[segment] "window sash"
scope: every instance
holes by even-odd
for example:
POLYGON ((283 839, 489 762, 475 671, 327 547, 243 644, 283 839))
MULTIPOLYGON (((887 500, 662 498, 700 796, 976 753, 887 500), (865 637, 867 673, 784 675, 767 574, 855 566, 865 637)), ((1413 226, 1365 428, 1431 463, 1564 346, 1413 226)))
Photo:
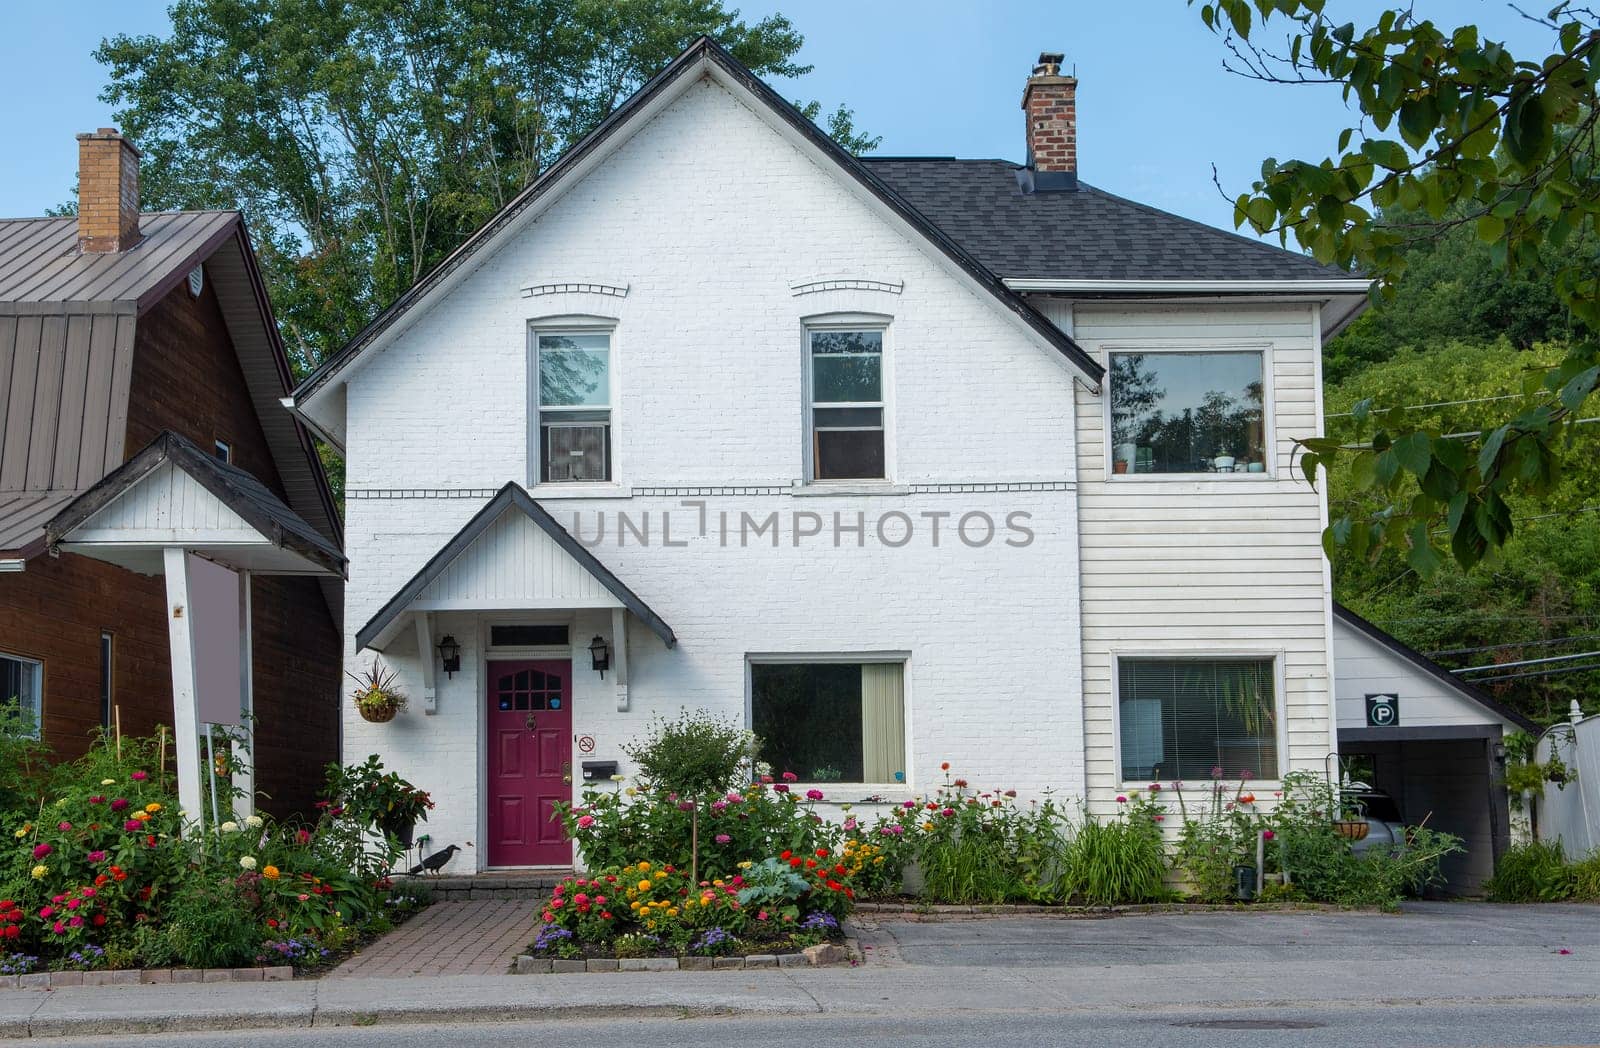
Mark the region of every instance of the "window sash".
POLYGON ((807 419, 810 453, 809 467, 811 480, 879 480, 887 478, 887 421, 883 385, 883 329, 865 328, 818 328, 808 331, 807 376, 807 419), (836 375, 824 380, 825 365, 851 360, 877 362, 867 382, 859 375, 836 375), (840 438, 826 439, 823 434, 878 433, 877 441, 852 446, 841 443, 840 438), (843 399, 847 391, 852 399, 843 399), (861 394, 876 394, 869 398, 861 394))
POLYGON ((1165 778, 1191 781, 1209 779, 1220 769, 1221 777, 1237 778, 1242 770, 1259 779, 1278 778, 1278 707, 1275 662, 1270 658, 1140 658, 1118 659, 1118 708, 1121 775, 1126 780, 1165 778))
POLYGON ((1264 350, 1219 347, 1202 349, 1117 351, 1108 354, 1107 452, 1109 469, 1116 474, 1195 475, 1268 474, 1271 448, 1269 438, 1268 355, 1264 350))
MULTIPOLYGON (((613 365, 610 332, 551 332, 536 333, 536 366, 537 398, 541 412, 554 409, 573 408, 583 409, 606 408, 610 407, 613 365), (555 377, 548 365, 564 359, 576 362, 597 360, 600 370, 592 384, 584 388, 553 388, 555 377)), ((566 377, 567 381, 575 383, 586 377, 575 373, 566 377)))
POLYGON ((761 661, 751 663, 751 728, 764 741, 762 758, 772 764, 774 773, 792 772, 805 781, 868 784, 904 783, 905 775, 904 662, 818 659, 801 662, 761 661))
POLYGON ((42 685, 43 665, 41 661, 24 657, 0 653, 0 705, 16 705, 26 714, 31 723, 35 737, 40 733, 42 715, 42 685))

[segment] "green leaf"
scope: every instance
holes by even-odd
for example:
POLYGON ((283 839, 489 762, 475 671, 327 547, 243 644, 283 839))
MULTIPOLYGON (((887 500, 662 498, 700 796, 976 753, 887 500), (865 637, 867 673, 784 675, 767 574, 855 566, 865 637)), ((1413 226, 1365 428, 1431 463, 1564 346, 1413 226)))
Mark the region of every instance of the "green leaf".
POLYGON ((1399 122, 1402 138, 1414 149, 1420 149, 1425 145, 1438 125, 1438 108, 1431 94, 1405 100, 1399 108, 1399 122))
POLYGON ((1392 140, 1382 139, 1370 139, 1361 145, 1361 154, 1378 165, 1391 170, 1402 170, 1411 164, 1409 155, 1401 144, 1392 140))
POLYGON ((1540 95, 1531 89, 1526 89, 1515 97, 1507 109, 1502 139, 1508 155, 1521 169, 1528 170, 1540 160, 1548 149, 1551 141, 1551 122, 1540 95))
POLYGON ((1478 220, 1476 228, 1479 238, 1486 242, 1493 242, 1499 240, 1505 232, 1506 224, 1504 219, 1491 215, 1485 215, 1478 220))
POLYGON ((1368 453, 1361 453, 1354 456, 1351 463, 1351 470, 1350 483, 1356 491, 1365 491, 1372 487, 1376 480, 1376 462, 1378 456, 1368 453))
POLYGON ((1576 411, 1592 392, 1598 379, 1600 379, 1600 366, 1588 368, 1568 381, 1562 388, 1559 395, 1560 403, 1570 411, 1576 411))
POLYGON ((1443 561, 1439 554, 1434 550, 1430 542, 1428 525, 1426 521, 1418 521, 1412 528, 1409 534, 1411 548, 1406 559, 1409 566, 1425 579, 1430 578, 1437 572, 1443 561))
POLYGON ((1393 451, 1400 465, 1416 476, 1420 478, 1426 473, 1432 460, 1431 440, 1426 432, 1415 431, 1401 437, 1395 442, 1393 451))
POLYGON ((1300 468, 1308 484, 1315 490, 1317 478, 1317 470, 1321 460, 1319 455, 1313 452, 1305 452, 1300 457, 1300 468))
POLYGON ((1509 432, 1509 426, 1501 426, 1489 434, 1480 450, 1478 458, 1478 469, 1480 474, 1486 477, 1490 475, 1492 469, 1509 432))

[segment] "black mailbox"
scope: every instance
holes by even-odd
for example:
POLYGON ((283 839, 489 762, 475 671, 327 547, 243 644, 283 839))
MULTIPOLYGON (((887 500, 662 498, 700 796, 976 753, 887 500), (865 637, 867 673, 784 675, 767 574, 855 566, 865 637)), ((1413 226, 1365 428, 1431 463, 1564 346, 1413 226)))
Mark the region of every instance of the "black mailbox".
POLYGON ((610 778, 618 773, 618 761, 585 761, 581 763, 582 777, 585 781, 591 781, 610 778))

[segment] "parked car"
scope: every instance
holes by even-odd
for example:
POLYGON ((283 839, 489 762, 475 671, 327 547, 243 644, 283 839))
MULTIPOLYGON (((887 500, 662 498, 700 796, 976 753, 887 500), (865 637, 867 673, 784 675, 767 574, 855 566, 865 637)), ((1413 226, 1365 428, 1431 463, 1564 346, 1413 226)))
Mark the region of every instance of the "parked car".
POLYGON ((1397 803, 1388 793, 1361 782, 1350 782, 1341 791, 1346 808, 1355 808, 1361 813, 1356 817, 1367 822, 1368 830, 1365 836, 1352 842, 1352 850, 1359 854, 1374 848, 1399 848, 1405 846, 1406 840, 1403 821, 1397 803))

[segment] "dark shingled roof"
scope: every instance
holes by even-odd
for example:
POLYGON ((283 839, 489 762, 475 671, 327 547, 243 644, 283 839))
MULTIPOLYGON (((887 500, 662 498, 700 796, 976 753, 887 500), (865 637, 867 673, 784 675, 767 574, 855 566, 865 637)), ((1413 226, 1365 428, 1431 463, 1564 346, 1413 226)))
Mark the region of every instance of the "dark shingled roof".
POLYGON ((993 272, 1006 279, 1125 280, 1322 280, 1352 277, 1349 273, 1319 264, 1311 258, 1113 195, 1080 181, 1076 190, 1024 193, 1019 184, 1020 166, 1009 161, 942 158, 885 158, 861 157, 864 167, 993 272))

